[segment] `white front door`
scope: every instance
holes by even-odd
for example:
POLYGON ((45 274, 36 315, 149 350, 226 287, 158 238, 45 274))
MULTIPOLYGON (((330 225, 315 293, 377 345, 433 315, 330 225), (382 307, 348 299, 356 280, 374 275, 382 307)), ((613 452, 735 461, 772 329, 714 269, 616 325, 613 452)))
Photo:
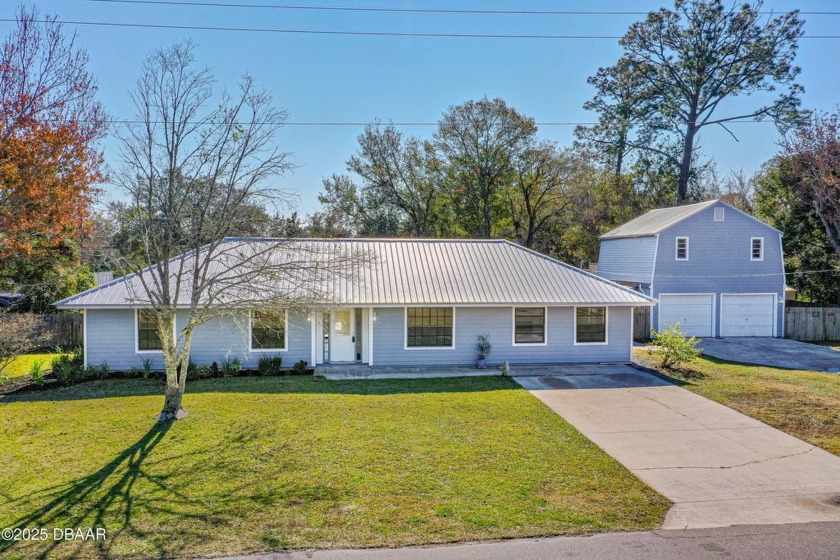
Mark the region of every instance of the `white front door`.
POLYGON ((331 312, 330 331, 330 362, 350 362, 355 361, 356 357, 355 330, 355 309, 344 308, 346 309, 336 309, 331 312))

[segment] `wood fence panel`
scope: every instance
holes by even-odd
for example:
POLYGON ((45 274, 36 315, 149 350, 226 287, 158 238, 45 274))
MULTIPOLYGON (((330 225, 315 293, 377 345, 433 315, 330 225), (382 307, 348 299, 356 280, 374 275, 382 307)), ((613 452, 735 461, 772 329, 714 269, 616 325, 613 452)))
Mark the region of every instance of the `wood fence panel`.
POLYGON ((797 340, 815 342, 840 340, 840 307, 786 307, 785 314, 785 337, 797 340))
POLYGON ((57 313, 42 315, 44 329, 47 335, 46 347, 54 347, 58 346, 67 349, 82 345, 84 340, 83 327, 83 315, 80 313, 57 313))
POLYGON ((633 328, 633 336, 634 340, 645 341, 650 339, 651 321, 651 307, 634 307, 633 328))

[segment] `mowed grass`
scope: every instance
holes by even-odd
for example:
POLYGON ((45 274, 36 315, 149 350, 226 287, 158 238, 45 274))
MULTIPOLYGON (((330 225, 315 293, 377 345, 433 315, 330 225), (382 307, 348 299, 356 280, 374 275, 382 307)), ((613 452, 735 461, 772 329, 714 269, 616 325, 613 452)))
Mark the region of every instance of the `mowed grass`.
MULTIPOLYGON (((840 375, 810 371, 792 370, 730 362, 703 356, 696 363, 683 366, 684 373, 676 373, 658 370, 674 380, 684 388, 730 407, 835 454, 840 455, 840 375)), ((648 351, 636 349, 634 353, 636 360, 648 367, 656 369, 653 358, 648 351)))
POLYGON ((97 381, 66 388, 0 398, 0 457, 0 527, 106 527, 107 542, 0 544, 0 557, 137 557, 212 556, 273 550, 392 546, 515 537, 648 529, 658 526, 670 504, 509 378, 492 378, 333 382, 306 377, 209 379, 190 383, 184 405, 191 416, 171 424, 158 425, 152 420, 162 404, 162 385, 146 380, 97 381))
POLYGON ((11 361, 1 373, 10 378, 29 375, 33 365, 40 360, 44 371, 51 370, 52 360, 62 355, 58 353, 42 353, 40 354, 26 354, 18 356, 11 361))

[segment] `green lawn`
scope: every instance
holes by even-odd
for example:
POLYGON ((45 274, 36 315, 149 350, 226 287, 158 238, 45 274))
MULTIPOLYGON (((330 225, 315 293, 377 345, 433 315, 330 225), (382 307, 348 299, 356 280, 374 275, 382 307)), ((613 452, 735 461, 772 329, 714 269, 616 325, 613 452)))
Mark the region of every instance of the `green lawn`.
MULTIPOLYGON (((840 456, 840 375, 835 374, 784 369, 729 362, 708 357, 702 357, 695 363, 684 367, 682 373, 659 371, 669 376, 684 388, 723 404, 840 456)), ((648 351, 636 349, 634 354, 637 361, 649 367, 653 367, 653 360, 648 351)))
POLYGON ((146 380, 97 381, 71 387, 0 398, 0 458, 0 527, 106 527, 109 539, 104 543, 28 544, 0 550, 0 557, 154 557, 218 555, 296 548, 367 547, 654 528, 670 505, 512 380, 501 378, 333 382, 304 377, 210 379, 191 383, 184 403, 191 416, 171 425, 158 426, 152 421, 162 402, 162 385, 146 380))
POLYGON ((41 354, 27 354, 16 357, 1 373, 10 378, 29 375, 32 365, 37 361, 41 361, 44 371, 51 369, 51 364, 53 359, 61 355, 56 353, 45 353, 41 354))

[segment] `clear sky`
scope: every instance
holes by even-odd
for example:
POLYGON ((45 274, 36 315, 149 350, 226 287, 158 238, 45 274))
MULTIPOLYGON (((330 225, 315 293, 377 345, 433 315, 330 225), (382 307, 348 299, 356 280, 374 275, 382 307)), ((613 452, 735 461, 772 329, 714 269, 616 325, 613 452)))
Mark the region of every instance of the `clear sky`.
MULTIPOLYGON (((365 123, 377 119, 402 123, 435 123, 448 106, 484 96, 501 97, 520 112, 542 122, 588 122, 594 119, 581 106, 594 92, 585 80, 600 67, 613 64, 621 54, 617 39, 509 39, 355 36, 254 32, 100 27, 68 24, 66 28, 77 31, 79 44, 88 50, 100 88, 100 99, 114 118, 131 117, 128 93, 138 75, 141 63, 154 48, 189 38, 196 42, 198 62, 213 68, 220 87, 234 88, 241 75, 248 72, 273 93, 276 103, 290 111, 290 123, 323 122, 365 123)), ((388 13, 262 8, 248 8, 241 5, 379 7, 412 9, 646 11, 672 4, 665 0, 489 0, 336 0, 205 0, 240 5, 236 7, 147 5, 89 0, 41 0, 28 3, 68 21, 139 23, 194 26, 417 33, 620 36, 642 15, 535 15, 388 13)), ((344 162, 354 151, 362 126, 300 126, 289 124, 277 139, 282 150, 294 153, 295 172, 281 179, 278 186, 298 193, 297 209, 304 213, 315 210, 322 177, 344 170, 344 162)), ((705 154, 717 160, 719 171, 740 170, 751 173, 776 152, 778 135, 773 124, 732 124, 738 142, 721 130, 703 132, 701 141, 705 154)), ((805 88, 803 107, 834 111, 840 98, 840 39, 802 39, 797 61, 802 70, 799 81, 805 88)), ((840 11, 838 0, 767 0, 765 10, 840 11)), ((839 35, 840 15, 804 14, 806 35, 839 35)), ((573 126, 540 126, 540 136, 566 146, 571 142, 573 126)), ((434 126, 403 126, 405 133, 429 138, 434 126)), ((13 18, 17 1, 1 0, 0 18, 13 18)), ((107 162, 116 163, 116 143, 109 139, 105 145, 107 162)), ((738 100, 720 111, 737 110, 737 104, 750 100, 738 100)), ((6 33, 13 24, 0 22, 0 31, 6 33)))

